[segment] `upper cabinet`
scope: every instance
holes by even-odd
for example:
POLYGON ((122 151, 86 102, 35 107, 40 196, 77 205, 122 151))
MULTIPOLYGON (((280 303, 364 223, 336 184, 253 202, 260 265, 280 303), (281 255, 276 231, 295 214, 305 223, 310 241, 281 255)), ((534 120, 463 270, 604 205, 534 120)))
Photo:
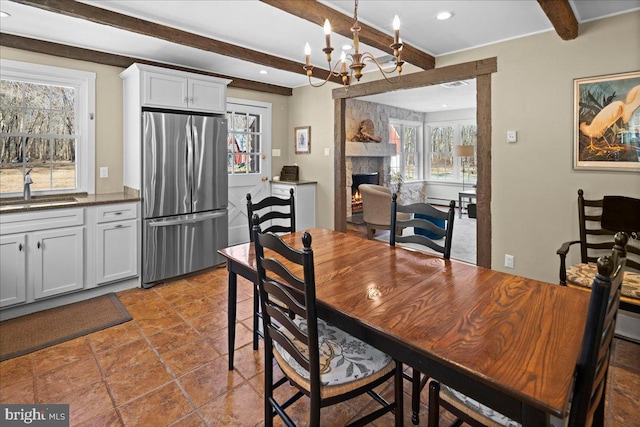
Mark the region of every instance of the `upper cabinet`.
POLYGON ((226 113, 226 90, 229 80, 212 77, 186 72, 139 64, 134 64, 120 74, 125 82, 125 88, 133 89, 132 92, 137 93, 141 107, 153 107, 202 112, 226 113))
POLYGON ((229 80, 192 73, 134 63, 119 75, 123 81, 123 157, 124 161, 123 180, 123 186, 140 191, 141 185, 142 142, 141 137, 143 133, 141 115, 143 108, 149 107, 200 113, 226 114, 226 93, 229 80))

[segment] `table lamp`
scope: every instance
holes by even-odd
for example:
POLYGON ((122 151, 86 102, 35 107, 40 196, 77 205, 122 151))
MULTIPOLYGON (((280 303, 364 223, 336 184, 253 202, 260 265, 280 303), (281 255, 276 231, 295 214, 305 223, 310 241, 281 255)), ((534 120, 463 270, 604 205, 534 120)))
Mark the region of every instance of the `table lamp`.
MULTIPOLYGON (((474 155, 474 147, 471 145, 455 145, 453 148, 453 155, 457 157, 469 157, 474 155)), ((463 191, 465 191, 465 163, 463 159, 461 159, 462 167, 463 187, 463 191)))

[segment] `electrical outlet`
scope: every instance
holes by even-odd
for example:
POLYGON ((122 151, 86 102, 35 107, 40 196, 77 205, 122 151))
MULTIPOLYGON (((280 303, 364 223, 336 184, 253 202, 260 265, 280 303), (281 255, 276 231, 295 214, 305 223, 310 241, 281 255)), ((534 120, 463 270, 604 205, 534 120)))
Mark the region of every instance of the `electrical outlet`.
POLYGON ((108 169, 108 167, 100 167, 100 178, 108 178, 109 174, 108 169))
POLYGON ((508 268, 513 269, 514 267, 514 257, 513 255, 505 254, 505 267, 508 268))
POLYGON ((517 131, 507 131, 507 142, 513 143, 517 142, 517 131))

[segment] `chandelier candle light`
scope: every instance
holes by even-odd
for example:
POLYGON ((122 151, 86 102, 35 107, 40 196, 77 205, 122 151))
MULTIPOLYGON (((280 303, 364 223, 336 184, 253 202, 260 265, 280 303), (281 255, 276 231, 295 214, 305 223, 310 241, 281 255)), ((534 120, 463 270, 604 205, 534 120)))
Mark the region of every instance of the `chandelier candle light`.
POLYGON ((319 84, 313 84, 311 80, 313 68, 310 58, 311 49, 309 43, 306 43, 305 48, 306 65, 303 67, 306 71, 310 86, 319 87, 325 84, 332 76, 341 78, 344 87, 347 91, 353 76, 358 82, 362 76, 362 71, 366 66, 365 61, 369 61, 376 65, 385 80, 391 83, 395 83, 400 80, 403 62, 401 59, 401 53, 403 44, 399 34, 400 25, 400 21, 397 14, 393 20, 394 38, 393 43, 389 46, 393 51, 393 55, 395 59, 395 65, 392 70, 386 71, 382 67, 371 53, 367 52, 360 53, 359 48, 359 33, 361 29, 359 25, 357 13, 358 4, 358 0, 355 0, 354 13, 354 23, 352 27, 354 54, 348 54, 343 50, 339 61, 332 66, 331 63, 331 54, 333 50, 331 43, 331 26, 328 19, 325 20, 324 27, 325 40, 326 46, 322 50, 326 55, 330 71, 326 79, 319 84), (386 76, 395 72, 399 72, 396 80, 392 80, 386 76), (349 71, 347 71, 347 59, 349 62, 349 71))

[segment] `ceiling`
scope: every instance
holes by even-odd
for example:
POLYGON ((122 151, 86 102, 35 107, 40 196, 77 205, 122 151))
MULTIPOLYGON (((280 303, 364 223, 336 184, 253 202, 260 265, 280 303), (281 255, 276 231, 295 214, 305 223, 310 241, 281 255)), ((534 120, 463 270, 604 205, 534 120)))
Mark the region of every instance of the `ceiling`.
MULTIPOLYGON (((0 9, 12 16, 0 20, 0 32, 9 34, 162 63, 182 66, 226 76, 290 88, 307 85, 308 79, 303 73, 287 71, 231 57, 250 48, 249 58, 263 53, 298 63, 304 63, 304 44, 308 41, 312 48, 311 61, 316 66, 328 69, 322 50, 324 38, 321 26, 258 0, 209 1, 197 0, 127 0, 85 1, 81 3, 175 28, 207 38, 222 41, 237 46, 225 54, 221 54, 79 18, 8 0, 0 0, 0 9)), ((434 57, 554 29, 552 23, 536 0, 506 1, 502 0, 432 1, 404 0, 386 1, 360 0, 358 8, 359 21, 388 35, 392 35, 391 20, 396 13, 401 19, 400 34, 404 43, 434 57), (435 20, 436 14, 445 10, 452 12, 454 17, 445 21, 435 20)), ((640 0, 568 0, 578 23, 640 9, 640 0)), ((410 107, 421 111, 434 111, 445 108, 436 93, 415 93, 416 100, 432 99, 430 106, 410 107)), ((349 22, 353 14, 353 1, 325 0, 318 2, 348 16, 349 22)), ((467 108, 469 94, 473 96, 476 87, 469 85, 462 88, 468 93, 451 98, 446 108, 467 108)), ((339 52, 341 45, 351 43, 351 39, 332 33, 331 43, 339 52)), ((66 9, 73 9, 75 2, 68 0, 48 1, 66 9)), ((383 57, 390 52, 363 46, 377 57, 383 57)), ((439 88, 431 89, 451 95, 455 90, 439 88)), ((377 74, 364 77, 363 81, 380 78, 377 74)), ((406 94, 400 98, 407 102, 410 95, 406 94)), ((93 20, 100 21, 99 15, 93 20)))

